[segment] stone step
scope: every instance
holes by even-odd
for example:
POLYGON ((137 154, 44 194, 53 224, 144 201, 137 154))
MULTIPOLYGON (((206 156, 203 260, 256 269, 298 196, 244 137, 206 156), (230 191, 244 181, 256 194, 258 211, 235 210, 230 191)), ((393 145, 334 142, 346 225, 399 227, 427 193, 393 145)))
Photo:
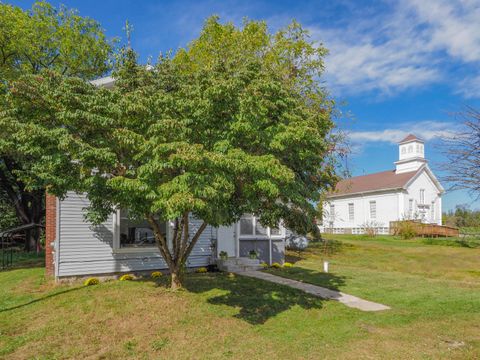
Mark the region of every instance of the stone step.
POLYGON ((253 271, 262 269, 262 266, 260 264, 260 260, 256 259, 244 258, 229 258, 224 260, 220 259, 217 260, 217 265, 219 270, 227 272, 238 272, 253 271))

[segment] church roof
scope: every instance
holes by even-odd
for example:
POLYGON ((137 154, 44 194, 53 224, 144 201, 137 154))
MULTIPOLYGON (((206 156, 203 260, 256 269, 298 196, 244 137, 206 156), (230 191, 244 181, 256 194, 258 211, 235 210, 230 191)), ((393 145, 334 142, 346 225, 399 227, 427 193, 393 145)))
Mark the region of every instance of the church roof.
POLYGON ((398 143, 400 144, 412 141, 418 141, 423 142, 423 140, 422 140, 416 136, 412 134, 409 134, 402 140, 398 143))
POLYGON ((337 185, 335 191, 329 194, 329 197, 333 197, 351 194, 361 193, 375 191, 397 189, 402 188, 417 174, 418 170, 398 174, 393 170, 389 170, 387 171, 354 177, 342 180, 337 185))

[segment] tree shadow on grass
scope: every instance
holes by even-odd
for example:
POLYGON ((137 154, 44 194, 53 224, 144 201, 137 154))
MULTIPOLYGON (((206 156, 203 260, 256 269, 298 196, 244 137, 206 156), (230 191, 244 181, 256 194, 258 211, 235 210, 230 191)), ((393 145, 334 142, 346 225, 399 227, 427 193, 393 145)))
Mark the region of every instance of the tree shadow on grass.
MULTIPOLYGON (((222 273, 218 274, 192 275, 187 277, 186 286, 187 290, 194 293, 202 293, 217 289, 225 290, 228 293, 208 298, 208 303, 216 305, 227 305, 232 307, 239 308, 239 313, 234 316, 255 325, 266 323, 267 320, 295 306, 299 306, 305 309, 320 309, 325 300, 290 287, 252 278, 236 275, 233 279, 222 273)), ((334 288, 340 284, 342 284, 342 280, 332 275, 330 279, 330 288, 334 288)))
POLYGON ((42 302, 51 298, 71 292, 79 290, 86 287, 82 286, 79 286, 81 287, 68 288, 63 290, 48 294, 39 298, 33 299, 27 302, 17 305, 6 308, 0 308, 0 313, 6 312, 14 310, 21 308, 40 302, 42 302))

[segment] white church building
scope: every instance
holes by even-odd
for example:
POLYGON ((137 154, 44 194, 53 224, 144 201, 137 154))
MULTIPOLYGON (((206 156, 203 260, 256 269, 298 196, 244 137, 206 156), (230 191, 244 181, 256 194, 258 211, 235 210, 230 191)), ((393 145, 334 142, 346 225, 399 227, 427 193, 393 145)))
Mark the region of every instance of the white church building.
POLYGON ((395 170, 391 170, 345 179, 338 183, 334 192, 329 193, 324 204, 321 230, 326 232, 359 234, 364 232, 366 227, 375 227, 379 233, 388 233, 391 221, 410 219, 441 225, 442 211, 442 196, 444 189, 429 167, 425 158, 424 142, 415 136, 410 134, 399 143, 399 160, 395 162, 395 170))

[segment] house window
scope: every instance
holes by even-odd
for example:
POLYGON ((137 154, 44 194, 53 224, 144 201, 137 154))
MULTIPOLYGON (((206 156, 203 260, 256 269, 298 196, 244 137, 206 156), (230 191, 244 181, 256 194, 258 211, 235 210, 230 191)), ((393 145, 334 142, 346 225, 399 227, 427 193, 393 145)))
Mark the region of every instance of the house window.
POLYGON ((412 153, 413 151, 413 147, 411 144, 408 148, 408 153, 412 153))
POLYGON ((409 199, 409 216, 412 217, 413 215, 413 204, 414 200, 413 199, 409 199))
POLYGON ((406 147, 404 146, 402 147, 401 148, 401 152, 402 154, 406 154, 406 147))
POLYGON ((376 219, 376 201, 370 201, 370 218, 372 219, 376 219))
POLYGON ((243 216, 240 220, 240 237, 252 238, 268 238, 268 236, 276 237, 280 237, 284 235, 284 228, 280 224, 276 227, 264 227, 256 217, 248 214, 243 216))
POLYGON ((353 203, 349 203, 348 205, 348 209, 349 221, 354 221, 354 205, 353 203))
POLYGON ((425 191, 424 189, 420 189, 420 202, 421 204, 425 204, 425 191))
POLYGON ((433 222, 435 219, 435 202, 432 201, 431 206, 431 218, 433 222))
MULTIPOLYGON (((152 229, 149 223, 145 220, 132 219, 129 217, 128 210, 121 209, 117 213, 118 220, 117 221, 117 230, 119 234, 119 248, 141 248, 156 247, 155 237, 152 229)), ((167 237, 167 226, 166 222, 160 222, 160 228, 164 237, 167 237)))
POLYGON ((253 216, 249 215, 244 215, 240 220, 240 235, 253 235, 254 233, 254 220, 253 216))
POLYGON ((332 220, 335 218, 335 206, 336 205, 332 204, 330 206, 330 211, 329 215, 332 220))

